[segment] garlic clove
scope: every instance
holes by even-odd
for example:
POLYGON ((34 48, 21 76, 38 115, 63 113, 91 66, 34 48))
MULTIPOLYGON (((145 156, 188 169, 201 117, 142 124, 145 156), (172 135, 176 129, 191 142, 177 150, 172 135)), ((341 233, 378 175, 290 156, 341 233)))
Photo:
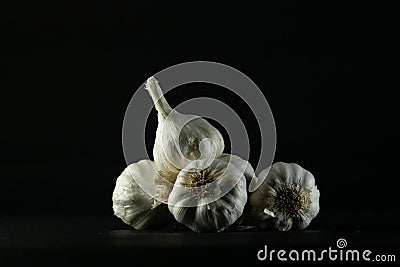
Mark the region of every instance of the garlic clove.
POLYGON ((249 201, 252 216, 263 229, 278 229, 282 231, 287 231, 291 229, 304 229, 308 226, 312 219, 316 217, 319 212, 319 201, 320 193, 315 184, 315 180, 313 175, 298 164, 278 162, 273 164, 270 170, 262 170, 258 176, 264 180, 260 187, 250 196, 249 201), (273 212, 274 217, 264 211, 273 212))
POLYGON ((125 223, 130 225, 138 230, 147 229, 158 229, 163 227, 173 220, 166 204, 164 204, 157 199, 165 200, 165 202, 171 189, 163 184, 163 180, 156 173, 153 162, 149 160, 143 160, 129 165, 121 174, 117 179, 112 197, 114 214, 118 217, 125 223), (157 196, 156 200, 155 198, 150 195, 157 196))
POLYGON ((232 164, 242 172, 246 178, 247 186, 249 186, 251 181, 255 178, 255 173, 253 168, 249 162, 243 159, 236 155, 224 153, 218 158, 232 164))
POLYGON ((225 161, 216 158, 209 166, 203 167, 206 165, 205 160, 197 160, 192 162, 184 169, 180 171, 172 191, 168 198, 169 209, 177 221, 187 226, 195 232, 218 232, 222 231, 235 222, 242 214, 247 200, 246 181, 244 175, 233 164, 229 164, 225 161))
POLYGON ((146 87, 152 99, 158 114, 158 124, 153 152, 154 160, 156 168, 163 177, 170 182, 174 182, 180 170, 187 166, 191 161, 199 159, 209 159, 210 164, 214 158, 221 156, 224 149, 224 141, 220 132, 207 121, 199 116, 182 114, 171 108, 164 96, 158 82, 154 77, 150 77, 146 83, 146 87))
MULTIPOLYGON (((246 181, 246 187, 249 193, 250 188, 250 185, 255 182, 257 178, 256 176, 253 168, 249 162, 236 155, 231 154, 223 153, 219 159, 223 160, 229 163, 229 164, 233 164, 240 172, 244 174, 246 181)), ((244 219, 246 213, 248 213, 248 205, 245 205, 244 211, 242 216, 236 221, 234 225, 232 225, 233 228, 238 226, 241 225, 244 219)))

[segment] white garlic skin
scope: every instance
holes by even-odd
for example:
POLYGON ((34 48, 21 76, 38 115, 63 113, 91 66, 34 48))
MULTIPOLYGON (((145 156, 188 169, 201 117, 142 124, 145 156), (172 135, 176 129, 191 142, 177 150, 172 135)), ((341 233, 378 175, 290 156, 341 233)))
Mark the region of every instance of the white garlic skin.
POLYGON ((155 199, 143 190, 134 179, 133 175, 139 176, 137 181, 141 181, 140 184, 155 195, 157 195, 160 199, 167 198, 170 189, 162 184, 157 183, 157 174, 154 168, 154 163, 149 160, 142 160, 140 161, 129 165, 116 180, 116 184, 113 193, 112 197, 114 214, 127 224, 133 226, 136 230, 151 229, 161 229, 173 220, 173 219, 168 209, 167 205, 155 199), (163 198, 162 194, 166 194, 163 198))
POLYGON ((230 162, 241 171, 244 175, 246 179, 247 187, 249 186, 252 179, 255 178, 255 172, 253 168, 249 162, 243 159, 236 155, 224 153, 218 158, 226 162, 230 162))
POLYGON ((150 77, 146 83, 146 87, 153 101, 158 114, 158 126, 153 151, 154 161, 157 169, 164 178, 170 182, 174 182, 180 170, 194 160, 207 157, 213 159, 220 156, 223 152, 224 148, 224 141, 220 132, 207 121, 199 116, 182 114, 171 108, 164 96, 158 82, 154 77, 150 77))
POLYGON ((221 232, 236 221, 242 214, 247 200, 246 181, 243 173, 236 168, 233 164, 229 164, 223 160, 215 159, 206 169, 210 171, 209 176, 216 177, 215 182, 206 184, 206 186, 193 189, 196 193, 191 192, 187 185, 190 181, 187 170, 200 169, 205 164, 203 160, 192 161, 188 166, 179 173, 173 189, 168 199, 169 209, 177 221, 185 225, 195 232, 221 232), (225 194, 215 200, 211 201, 215 196, 224 191, 224 188, 232 188, 225 194), (194 194, 200 196, 195 201, 196 206, 192 206, 194 194))
MULTIPOLYGON (((248 191, 250 184, 253 179, 257 179, 255 172, 253 168, 249 162, 236 155, 231 154, 223 153, 219 159, 229 162, 239 169, 238 170, 244 174, 246 181, 246 185, 247 191, 248 191)), ((249 210, 248 204, 246 204, 244 209, 243 216, 240 217, 235 223, 235 225, 241 225, 243 221, 245 214, 248 213, 248 208, 249 210)))
POLYGON ((320 193, 315 184, 315 179, 311 172, 306 170, 297 164, 293 163, 276 162, 272 166, 261 171, 258 177, 260 179, 264 179, 263 182, 257 190, 250 195, 249 199, 250 211, 252 216, 262 229, 277 229, 281 231, 287 231, 291 229, 300 230, 304 229, 310 224, 311 220, 315 218, 319 212, 319 201, 320 193), (282 195, 282 188, 289 190, 289 192, 295 192, 301 201, 293 203, 300 203, 297 209, 293 204, 284 206, 283 208, 279 208, 279 203, 286 203, 285 201, 281 202, 278 198, 282 195), (293 210, 298 211, 298 215, 293 216, 293 213, 288 213, 287 210, 291 211, 293 210))

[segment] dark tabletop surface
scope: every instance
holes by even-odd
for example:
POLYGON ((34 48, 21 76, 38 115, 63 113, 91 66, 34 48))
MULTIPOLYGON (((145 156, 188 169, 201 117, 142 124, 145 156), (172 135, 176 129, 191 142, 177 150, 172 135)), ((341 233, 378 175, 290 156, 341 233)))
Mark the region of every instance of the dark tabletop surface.
MULTIPOLYGON (((400 224, 400 216, 396 214, 384 213, 331 213, 326 214, 322 213, 313 222, 308 229, 301 231, 282 232, 274 231, 263 231, 247 224, 246 219, 242 225, 219 233, 194 233, 178 224, 174 224, 162 230, 156 231, 137 231, 124 224, 117 218, 112 216, 104 217, 0 217, 0 266, 30 264, 59 266, 68 265, 84 265, 129 263, 133 265, 138 262, 145 262, 151 265, 191 265, 191 263, 208 263, 217 262, 262 265, 267 264, 257 260, 256 253, 266 245, 272 249, 316 249, 336 248, 336 241, 340 238, 346 239, 348 249, 370 250, 377 254, 393 254, 399 257, 399 245, 400 232, 397 228, 400 224)), ((395 263, 384 263, 390 265, 395 263)))

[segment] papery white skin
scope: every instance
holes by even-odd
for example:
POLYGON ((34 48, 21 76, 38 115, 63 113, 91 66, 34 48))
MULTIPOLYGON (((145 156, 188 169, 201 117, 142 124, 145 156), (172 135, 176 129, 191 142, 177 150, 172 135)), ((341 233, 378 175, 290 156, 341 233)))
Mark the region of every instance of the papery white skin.
POLYGON ((308 171, 297 164, 293 163, 276 162, 271 167, 261 171, 258 178, 264 180, 260 187, 253 193, 249 196, 249 203, 252 216, 263 229, 278 229, 282 231, 287 231, 291 229, 301 230, 306 228, 310 223, 312 219, 316 217, 319 211, 319 199, 320 193, 315 184, 314 176, 308 171), (284 187, 287 188, 290 186, 301 192, 305 202, 304 208, 301 209, 299 216, 285 216, 285 212, 275 206, 280 188, 284 187))
POLYGON ((158 126, 153 151, 154 161, 157 169, 162 176, 170 182, 174 182, 179 171, 189 164, 192 161, 198 159, 209 159, 209 164, 217 157, 221 156, 224 149, 224 141, 220 132, 207 121, 199 116, 182 114, 171 108, 164 96, 158 82, 154 77, 150 77, 146 83, 146 87, 153 101, 158 114, 158 126))
POLYGON ((244 207, 247 201, 246 181, 243 172, 239 171, 234 165, 222 160, 216 159, 204 170, 205 160, 197 160, 192 162, 184 169, 179 173, 173 189, 168 199, 169 209, 177 221, 187 226, 195 232, 218 232, 222 231, 232 224, 242 215, 244 207), (217 178, 215 181, 199 187, 187 187, 190 173, 196 171, 196 169, 209 171, 209 175, 217 178), (232 188, 223 195, 219 195, 228 188, 232 188))
POLYGON ((159 229, 165 226, 174 219, 168 211, 167 205, 160 201, 166 202, 171 189, 157 173, 154 167, 154 163, 149 160, 142 160, 128 166, 117 179, 115 188, 112 197, 114 214, 128 224, 138 230, 149 229, 159 229), (148 191, 152 196, 147 193, 148 191))
POLYGON ((231 163, 241 171, 244 175, 246 179, 247 184, 247 188, 248 187, 251 181, 251 180, 255 178, 255 172, 253 168, 249 162, 239 157, 240 156, 224 153, 217 159, 220 159, 231 163))
MULTIPOLYGON (((246 186, 248 193, 249 191, 249 187, 252 181, 253 181, 257 178, 255 174, 255 172, 253 168, 249 162, 236 155, 224 153, 218 158, 232 164, 239 169, 239 171, 243 173, 246 179, 246 186)), ((235 225, 241 225, 243 221, 243 216, 241 216, 235 223, 235 225)), ((245 205, 244 212, 242 213, 246 213, 248 209, 248 205, 245 205)))

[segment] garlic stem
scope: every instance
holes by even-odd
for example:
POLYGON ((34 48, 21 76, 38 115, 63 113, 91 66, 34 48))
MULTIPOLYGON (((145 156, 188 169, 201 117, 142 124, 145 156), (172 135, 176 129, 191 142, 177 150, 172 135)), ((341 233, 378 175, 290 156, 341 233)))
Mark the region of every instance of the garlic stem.
POLYGON ((160 87, 157 80, 152 76, 153 77, 148 78, 145 87, 146 90, 148 90, 157 111, 165 118, 167 117, 172 110, 171 106, 170 106, 166 100, 160 87))

